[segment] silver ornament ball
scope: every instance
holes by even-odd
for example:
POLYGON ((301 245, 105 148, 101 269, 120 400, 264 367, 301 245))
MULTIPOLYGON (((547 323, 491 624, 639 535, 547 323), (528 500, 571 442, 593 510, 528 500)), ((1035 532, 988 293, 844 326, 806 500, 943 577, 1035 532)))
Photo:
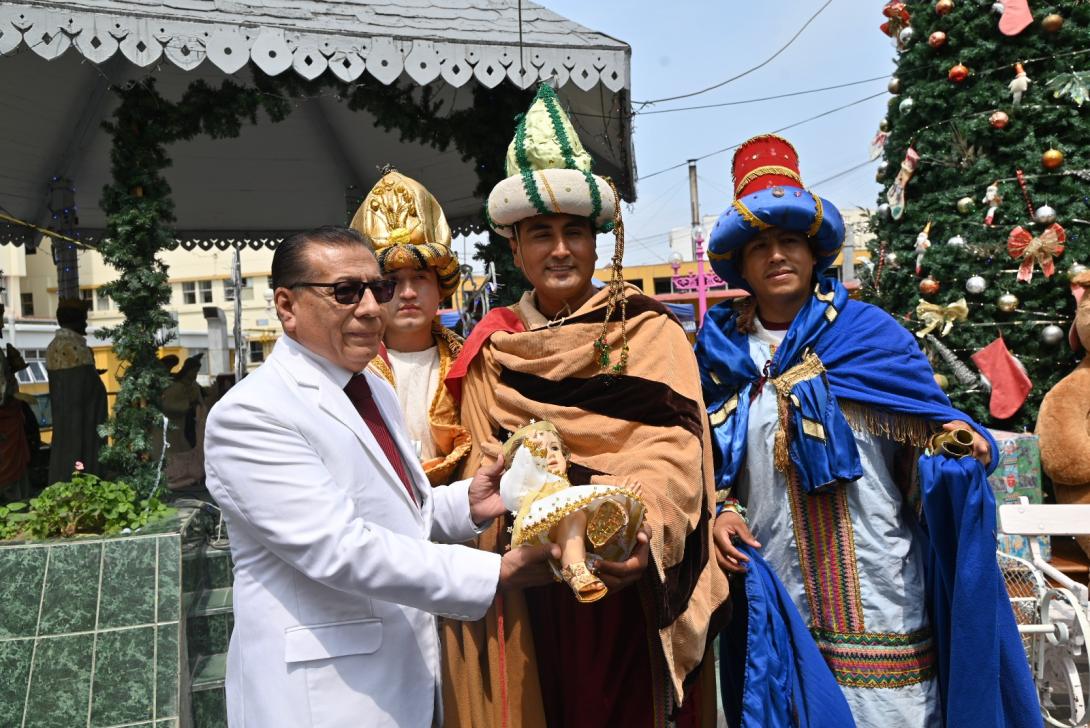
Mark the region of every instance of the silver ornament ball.
POLYGON ((889 203, 882 203, 876 208, 876 213, 879 219, 883 220, 887 220, 891 219, 891 209, 889 203))
POLYGON ((903 45, 907 45, 913 40, 915 33, 914 29, 910 26, 905 26, 900 32, 898 36, 899 42, 903 45))
POLYGON ((999 15, 1003 14, 1005 10, 1005 6, 1003 2, 996 2, 991 5, 992 12, 999 15))
POLYGON ((987 281, 981 276, 975 275, 966 280, 965 287, 968 293, 975 295, 979 295, 985 291, 987 287, 987 281))
POLYGON ((1035 210, 1035 219, 1037 223, 1044 225, 1050 225, 1056 222, 1057 218, 1057 213, 1055 209, 1048 205, 1043 205, 1035 210))
POLYGON ((951 246, 959 247, 963 247, 967 244, 965 240, 961 235, 956 235, 948 239, 947 244, 951 246))
POLYGON ((909 113, 912 109, 914 105, 914 100, 910 97, 906 97, 900 102, 898 107, 900 112, 903 114, 909 113))
POLYGON ((1020 303, 1018 297, 1008 292, 1001 295, 997 300, 997 306, 999 310, 1005 313, 1009 313, 1015 311, 1020 303))
POLYGON ((888 252, 885 257, 885 262, 888 267, 893 268, 897 268, 899 263, 897 253, 895 252, 888 252))
POLYGON ((1069 279, 1073 279, 1079 275, 1086 272, 1088 270, 1087 266, 1080 263, 1073 263, 1068 270, 1068 275, 1069 279))
POLYGON ((1060 343, 1064 338, 1064 332, 1062 328, 1054 324, 1049 324, 1042 329, 1041 334, 1041 338, 1043 343, 1049 346, 1054 346, 1060 343))

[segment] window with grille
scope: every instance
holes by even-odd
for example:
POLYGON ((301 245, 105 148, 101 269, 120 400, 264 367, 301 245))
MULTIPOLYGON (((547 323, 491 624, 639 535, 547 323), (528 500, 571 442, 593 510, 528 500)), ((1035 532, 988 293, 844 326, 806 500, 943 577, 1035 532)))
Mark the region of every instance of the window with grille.
POLYGON ((46 369, 46 349, 25 349, 21 351, 24 360, 28 363, 28 367, 16 374, 17 381, 21 384, 27 384, 44 383, 48 381, 46 369))
MULTIPOLYGON (((254 292, 252 280, 247 278, 241 278, 241 301, 253 300, 254 296, 254 292)), ((231 302, 235 301, 235 288, 233 280, 229 279, 224 281, 224 301, 231 302)))

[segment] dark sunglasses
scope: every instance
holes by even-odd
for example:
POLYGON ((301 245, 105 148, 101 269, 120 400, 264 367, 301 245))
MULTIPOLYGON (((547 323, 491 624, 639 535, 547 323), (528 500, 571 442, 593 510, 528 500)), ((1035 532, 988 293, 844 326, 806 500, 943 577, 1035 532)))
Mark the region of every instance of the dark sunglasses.
POLYGON ((380 279, 371 281, 344 281, 333 283, 297 282, 287 288, 307 287, 332 289, 332 294, 337 303, 344 305, 357 305, 363 298, 365 291, 370 290, 375 299, 379 303, 386 303, 392 299, 396 288, 397 282, 391 279, 380 279))

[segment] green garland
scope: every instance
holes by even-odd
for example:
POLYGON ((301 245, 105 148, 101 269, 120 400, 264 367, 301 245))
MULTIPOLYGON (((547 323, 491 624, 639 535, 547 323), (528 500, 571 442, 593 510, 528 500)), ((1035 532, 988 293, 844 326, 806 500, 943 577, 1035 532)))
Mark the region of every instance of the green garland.
POLYGON ((254 124, 260 107, 275 121, 285 118, 288 105, 228 80, 215 89, 202 80, 193 83, 178 102, 169 102, 158 93, 153 79, 114 89, 121 101, 111 120, 103 126, 112 135, 111 168, 113 181, 104 188, 100 204, 107 217, 106 235, 99 248, 106 263, 118 270, 118 279, 104 287, 106 292, 116 303, 125 320, 103 332, 125 367, 112 418, 99 431, 112 440, 102 453, 102 461, 144 495, 155 488, 157 460, 150 455, 155 449, 151 434, 161 429, 162 416, 157 402, 170 380, 156 358, 163 332, 171 330, 172 320, 163 307, 170 302, 171 291, 166 266, 155 257, 172 242, 171 224, 175 219, 170 187, 162 173, 170 164, 165 145, 204 134, 217 138, 238 136, 244 120, 254 124))
MULTIPOLYGON (((476 168, 478 181, 474 194, 486 198, 496 184, 506 177, 506 152, 510 139, 512 122, 530 105, 535 93, 533 88, 522 90, 507 82, 490 89, 478 84, 471 88, 472 101, 463 108, 450 111, 451 102, 437 97, 442 83, 418 88, 405 81, 386 85, 366 75, 353 84, 346 85, 330 73, 308 82, 294 74, 286 73, 276 77, 255 74, 254 82, 264 93, 286 99, 332 95, 355 111, 366 111, 374 116, 376 125, 386 131, 398 131, 401 142, 418 142, 443 152, 454 146, 464 161, 471 161, 476 168)), ((484 245, 478 244, 475 257, 494 266, 501 284, 496 297, 498 305, 514 304, 530 286, 513 262, 508 239, 489 231, 489 242, 484 245)))

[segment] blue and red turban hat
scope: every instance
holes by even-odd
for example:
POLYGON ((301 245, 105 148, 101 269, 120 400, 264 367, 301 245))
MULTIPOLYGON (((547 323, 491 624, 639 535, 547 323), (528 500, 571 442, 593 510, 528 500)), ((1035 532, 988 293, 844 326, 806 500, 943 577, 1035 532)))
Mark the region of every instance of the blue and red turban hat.
POLYGON ((709 236, 708 255, 714 271, 733 288, 749 289, 741 275, 740 261, 743 247, 761 231, 773 227, 804 233, 810 240, 816 255, 816 270, 823 271, 834 262, 841 249, 845 235, 845 226, 839 211, 833 204, 804 189, 799 170, 798 152, 785 138, 772 134, 765 134, 748 139, 736 150, 732 164, 735 198, 731 206, 718 218, 709 236))

